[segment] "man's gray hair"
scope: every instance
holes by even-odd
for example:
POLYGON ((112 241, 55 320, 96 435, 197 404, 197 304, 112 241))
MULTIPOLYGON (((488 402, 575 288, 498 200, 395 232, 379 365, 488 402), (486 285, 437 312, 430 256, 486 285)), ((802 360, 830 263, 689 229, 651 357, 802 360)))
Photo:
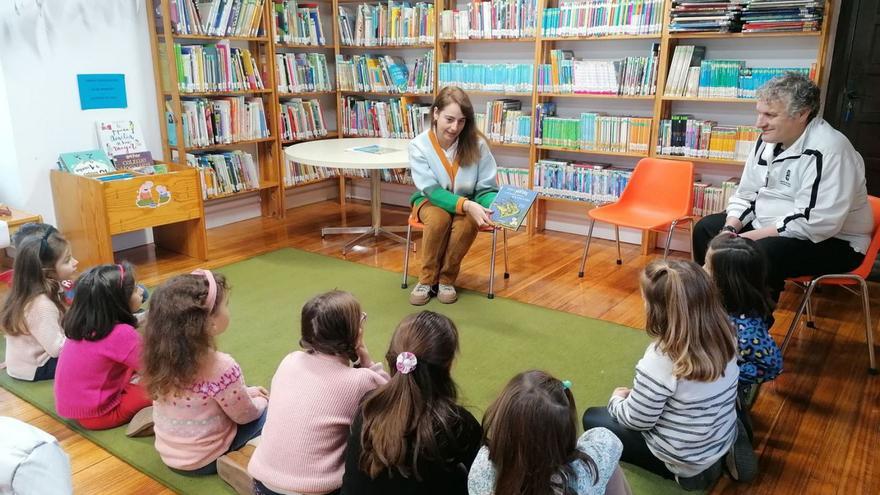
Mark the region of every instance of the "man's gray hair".
POLYGON ((820 101, 820 91, 816 84, 805 75, 797 72, 786 72, 785 74, 773 78, 758 90, 757 95, 758 99, 765 102, 774 101, 779 101, 783 103, 789 116, 794 117, 805 111, 809 113, 809 120, 811 120, 818 114, 820 101))

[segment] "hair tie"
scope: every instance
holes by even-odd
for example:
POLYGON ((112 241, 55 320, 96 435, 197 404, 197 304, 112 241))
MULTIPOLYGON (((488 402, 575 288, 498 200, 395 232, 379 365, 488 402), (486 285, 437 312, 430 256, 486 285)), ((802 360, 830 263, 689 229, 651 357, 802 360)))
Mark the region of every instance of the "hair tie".
POLYGON ((213 275, 210 270, 202 269, 197 269, 190 273, 193 275, 199 275, 205 277, 208 283, 208 293, 205 299, 205 306, 210 314, 213 310, 215 305, 217 292, 217 286, 213 275))
POLYGON ((561 382, 564 389, 570 390, 572 386, 572 382, 569 380, 564 380, 561 382))
POLYGON ((119 286, 121 289, 124 285, 124 282, 125 272, 124 268, 122 264, 117 264, 118 269, 119 271, 119 275, 120 279, 119 286))
POLYGON ((417 357, 413 353, 406 351, 399 353, 396 360, 396 367, 399 372, 404 374, 408 374, 412 372, 416 367, 418 363, 417 357))

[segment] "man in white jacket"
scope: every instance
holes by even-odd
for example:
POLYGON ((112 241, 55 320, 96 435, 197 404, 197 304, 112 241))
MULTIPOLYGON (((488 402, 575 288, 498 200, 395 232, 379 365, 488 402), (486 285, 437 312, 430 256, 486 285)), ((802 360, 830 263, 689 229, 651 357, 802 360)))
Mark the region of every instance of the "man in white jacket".
POLYGON ((708 243, 722 230, 755 240, 768 257, 768 284, 771 296, 777 300, 787 278, 799 276, 849 272, 863 262, 873 228, 873 213, 867 200, 864 161, 846 137, 818 116, 820 93, 818 88, 808 77, 794 73, 787 73, 768 82, 758 93, 756 126, 763 131, 746 163, 738 189, 730 199, 726 212, 706 216, 696 224, 693 234, 693 254, 696 262, 704 264, 708 243))

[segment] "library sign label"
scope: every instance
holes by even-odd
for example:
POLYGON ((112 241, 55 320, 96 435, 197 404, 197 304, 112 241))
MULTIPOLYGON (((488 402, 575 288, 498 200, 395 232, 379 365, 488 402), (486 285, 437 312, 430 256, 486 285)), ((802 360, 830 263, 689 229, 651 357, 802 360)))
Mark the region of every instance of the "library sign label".
POLYGON ((110 108, 127 108, 127 101, 125 85, 125 78, 124 74, 78 74, 77 77, 81 108, 83 110, 110 108))

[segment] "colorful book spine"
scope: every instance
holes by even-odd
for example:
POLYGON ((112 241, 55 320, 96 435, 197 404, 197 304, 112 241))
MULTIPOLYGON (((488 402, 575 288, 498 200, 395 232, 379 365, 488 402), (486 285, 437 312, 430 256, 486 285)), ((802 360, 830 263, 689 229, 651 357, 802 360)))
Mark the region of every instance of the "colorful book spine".
POLYGON ((525 168, 497 167, 497 181, 499 186, 504 185, 511 185, 525 189, 529 188, 529 170, 525 168))
POLYGON ((291 93, 325 91, 333 91, 333 85, 329 74, 325 53, 276 53, 276 72, 278 84, 277 90, 282 93, 291 93))
MULTIPOLYGON (((370 171, 362 169, 337 169, 307 165, 288 160, 285 164, 283 180, 286 186, 299 186, 340 176, 366 179, 370 178, 370 171)), ((408 169, 382 169, 380 177, 383 182, 410 185, 414 184, 408 169)))
POLYGON ((339 5, 337 20, 342 46, 375 46, 432 44, 435 37, 435 12, 433 3, 420 2, 415 4, 390 1, 382 4, 360 4, 352 6, 339 5))
POLYGON ((602 94, 632 96, 649 96, 655 94, 659 51, 659 43, 652 46, 651 55, 644 57, 628 57, 616 60, 577 60, 571 50, 551 50, 549 54, 550 63, 540 65, 538 72, 538 92, 572 94, 602 94))
POLYGON ((264 35, 261 25, 263 9, 265 0, 170 0, 169 5, 171 25, 176 35, 202 35, 251 37, 264 35))
POLYGON ((274 0, 275 21, 274 26, 275 40, 282 43, 322 46, 327 45, 327 37, 323 28, 319 6, 315 3, 302 3, 295 0, 274 0))
POLYGON ((650 35, 659 34, 662 29, 664 0, 560 0, 558 8, 545 8, 542 26, 543 37, 594 37, 628 35, 650 35))
POLYGON ((477 128, 493 142, 501 143, 529 144, 531 133, 531 116, 526 114, 521 110, 521 101, 505 99, 486 102, 486 113, 476 113, 475 117, 477 128))
POLYGON ((392 98, 387 101, 369 100, 358 97, 346 97, 342 99, 343 109, 343 120, 342 124, 343 136, 352 137, 413 138, 425 130, 430 125, 429 116, 430 105, 416 102, 410 102, 406 97, 392 98))
POLYGON ((432 93, 434 84, 433 61, 433 51, 428 51, 414 61, 413 67, 408 67, 405 61, 400 57, 396 56, 372 54, 336 55, 336 65, 337 85, 341 91, 356 91, 361 92, 427 94, 432 93))
POLYGON ((283 141, 297 141, 313 139, 325 136, 329 133, 326 128, 320 101, 316 99, 302 100, 304 99, 295 98, 281 102, 279 118, 281 134, 283 141))
POLYGON ((439 64, 439 83, 441 88, 447 86, 458 86, 465 90, 482 91, 492 91, 502 93, 527 93, 532 92, 534 64, 487 64, 456 62, 445 62, 439 64))
POLYGON ((537 0, 494 0, 490 1, 477 1, 467 4, 463 10, 446 10, 441 13, 440 34, 441 39, 510 39, 535 37, 538 12, 537 0))
POLYGON ((674 115, 669 119, 663 119, 660 123, 656 152, 661 155, 680 156, 709 159, 745 161, 761 132, 760 129, 750 126, 739 126, 719 125, 713 121, 694 119, 687 115, 674 115))
POLYGON ((184 146, 189 147, 205 147, 218 144, 229 144, 240 141, 259 139, 269 137, 269 129, 266 123, 266 115, 262 98, 252 97, 225 97, 218 99, 185 99, 181 101, 183 111, 181 117, 184 133, 184 146))
POLYGON ((174 44, 178 87, 182 93, 198 92, 260 90, 265 88, 257 61, 252 55, 249 49, 231 47, 227 39, 213 44, 197 45, 174 44))
POLYGON ((533 178, 533 189, 543 196, 554 197, 600 204, 617 201, 628 183, 632 173, 631 170, 615 168, 605 164, 585 163, 546 159, 535 163, 533 178))
POLYGON ((579 119, 552 117, 545 117, 542 122, 541 140, 544 146, 564 149, 620 153, 635 153, 647 155, 650 138, 651 118, 610 116, 594 113, 582 113, 579 119))
POLYGON ((256 161, 249 153, 239 150, 220 153, 186 154, 186 161, 188 165, 199 170, 201 184, 204 199, 211 199, 245 191, 256 190, 260 188, 260 180, 256 161))
POLYGON ((694 197, 693 216, 705 216, 725 211, 730 198, 736 191, 740 182, 738 178, 733 178, 722 182, 720 186, 713 186, 709 184, 698 182, 694 184, 694 197))

